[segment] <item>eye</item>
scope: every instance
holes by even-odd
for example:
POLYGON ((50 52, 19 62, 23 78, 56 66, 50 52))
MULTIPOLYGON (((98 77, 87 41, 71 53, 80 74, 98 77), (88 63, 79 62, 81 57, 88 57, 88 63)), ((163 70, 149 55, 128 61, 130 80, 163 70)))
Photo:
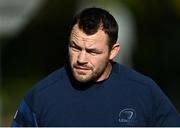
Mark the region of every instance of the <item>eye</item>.
POLYGON ((82 49, 81 48, 73 44, 70 44, 69 46, 73 51, 78 52, 82 49))
POLYGON ((101 52, 95 49, 90 50, 92 49, 86 51, 88 52, 88 53, 92 55, 96 55, 101 54, 101 52))

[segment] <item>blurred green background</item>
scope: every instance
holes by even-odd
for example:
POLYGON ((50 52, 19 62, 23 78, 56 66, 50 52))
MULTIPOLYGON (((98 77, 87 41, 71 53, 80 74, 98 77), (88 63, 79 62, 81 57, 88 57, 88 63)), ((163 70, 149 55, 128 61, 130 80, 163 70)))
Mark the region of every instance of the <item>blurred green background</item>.
MULTIPOLYGON (((0 53, 1 57, 0 66, 0 113, 0 126, 10 126, 12 120, 15 112, 21 100, 30 88, 41 79, 56 69, 61 67, 66 61, 66 47, 68 39, 68 28, 73 16, 79 9, 98 3, 97 5, 113 9, 116 8, 116 16, 121 13, 129 15, 132 18, 127 18, 125 21, 129 19, 129 23, 132 31, 126 31, 120 26, 120 31, 123 36, 119 40, 126 36, 129 42, 133 42, 133 49, 126 50, 127 53, 130 52, 129 57, 124 55, 124 60, 130 58, 130 61, 119 61, 125 64, 132 67, 138 71, 153 78, 167 95, 180 112, 180 80, 179 82, 180 74, 180 0, 101 0, 73 0, 13 0, 0 0, 0 47, 1 49, 0 53), (116 7, 113 8, 113 1, 116 7), (128 13, 123 12, 128 9, 128 13), (121 9, 125 7, 127 9, 121 9)), ((125 47, 128 46, 125 42, 125 47)))

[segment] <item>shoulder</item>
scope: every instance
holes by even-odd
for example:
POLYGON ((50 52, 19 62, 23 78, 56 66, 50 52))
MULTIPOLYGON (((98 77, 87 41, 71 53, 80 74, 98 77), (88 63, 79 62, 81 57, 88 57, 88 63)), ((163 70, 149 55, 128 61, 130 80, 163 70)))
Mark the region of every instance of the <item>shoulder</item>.
POLYGON ((127 90, 132 93, 135 93, 136 95, 140 95, 140 96, 148 98, 149 100, 153 100, 154 101, 158 104, 158 102, 163 101, 161 100, 167 99, 167 96, 165 94, 156 82, 151 78, 150 77, 138 72, 135 70, 126 66, 119 64, 116 63, 114 66, 116 66, 115 69, 117 69, 113 71, 114 76, 116 79, 118 81, 122 83, 123 82, 122 86, 127 90))
POLYGON ((32 90, 35 90, 39 92, 40 91, 47 88, 51 88, 51 86, 52 86, 56 83, 64 79, 65 76, 66 78, 66 71, 65 67, 63 67, 61 68, 56 70, 51 73, 37 83, 33 86, 32 90))
POLYGON ((145 98, 146 97, 148 97, 149 101, 147 102, 153 101, 150 103, 153 103, 157 108, 162 105, 167 106, 172 106, 170 101, 168 97, 154 80, 149 77, 138 72, 133 69, 120 64, 115 63, 116 69, 116 71, 114 71, 116 75, 116 77, 121 77, 120 79, 125 83, 123 87, 126 88, 127 88, 128 92, 130 89, 133 94, 135 92, 136 94, 141 96, 145 98), (133 89, 133 93, 132 91, 133 89))
POLYGON ((117 81, 119 77, 119 81, 124 81, 123 83, 123 87, 126 88, 126 92, 124 93, 130 93, 128 94, 133 95, 130 100, 134 98, 134 99, 136 102, 137 105, 139 103, 136 101, 140 101, 141 106, 143 103, 144 105, 152 117, 151 118, 153 126, 175 126, 179 125, 179 115, 175 107, 171 102, 169 99, 159 86, 149 77, 138 72, 131 68, 129 68, 123 65, 115 63, 113 69, 114 78, 115 76, 117 81))
POLYGON ((139 72, 138 72, 132 68, 126 66, 121 64, 115 63, 113 65, 113 74, 119 78, 120 76, 121 80, 122 80, 130 82, 135 84, 136 85, 147 86, 156 85, 156 84, 152 78, 150 78, 150 77, 143 74, 139 72))
POLYGON ((29 102, 29 104, 34 104, 30 102, 34 102, 35 98, 40 97, 38 96, 42 95, 42 97, 47 95, 51 95, 53 92, 55 90, 60 87, 60 82, 62 86, 65 82, 66 83, 65 79, 67 76, 67 72, 65 67, 63 67, 54 71, 44 78, 35 84, 27 93, 24 98, 27 103, 29 102))

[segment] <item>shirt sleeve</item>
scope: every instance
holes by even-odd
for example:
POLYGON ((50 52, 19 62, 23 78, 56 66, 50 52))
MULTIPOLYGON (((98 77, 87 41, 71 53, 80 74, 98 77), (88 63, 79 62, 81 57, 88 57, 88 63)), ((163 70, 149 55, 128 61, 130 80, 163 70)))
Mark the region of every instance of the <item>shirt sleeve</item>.
POLYGON ((37 124, 36 115, 30 108, 26 103, 25 100, 22 100, 22 101, 19 106, 19 107, 14 116, 14 118, 12 122, 12 127, 35 127, 39 126, 37 124))
POLYGON ((180 126, 180 115, 179 113, 169 99, 165 94, 158 86, 153 86, 155 87, 154 90, 154 98, 155 98, 154 100, 155 104, 154 113, 153 118, 154 116, 154 125, 156 126, 171 127, 175 127, 180 126))
POLYGON ((156 126, 172 127, 176 127, 178 126, 179 128, 180 124, 180 116, 178 112, 172 104, 168 101, 161 101, 160 105, 159 106, 156 111, 156 126))

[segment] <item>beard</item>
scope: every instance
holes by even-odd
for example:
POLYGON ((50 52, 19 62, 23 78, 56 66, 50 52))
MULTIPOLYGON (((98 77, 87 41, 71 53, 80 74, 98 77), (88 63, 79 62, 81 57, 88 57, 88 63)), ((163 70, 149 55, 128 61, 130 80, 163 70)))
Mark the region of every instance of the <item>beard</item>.
POLYGON ((94 82, 98 81, 98 80, 103 74, 106 70, 108 65, 108 61, 105 62, 100 64, 98 67, 90 66, 84 65, 86 66, 81 66, 77 64, 72 65, 71 67, 72 73, 75 79, 80 82, 84 83, 89 82, 94 82))

